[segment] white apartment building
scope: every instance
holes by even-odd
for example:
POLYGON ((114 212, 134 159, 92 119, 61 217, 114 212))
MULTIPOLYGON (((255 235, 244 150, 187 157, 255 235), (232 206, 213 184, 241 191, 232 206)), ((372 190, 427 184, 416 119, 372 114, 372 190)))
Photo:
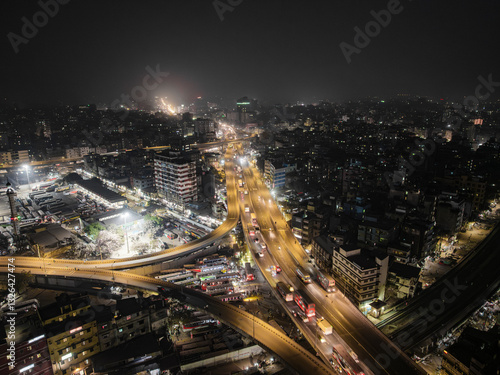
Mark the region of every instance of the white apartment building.
POLYGON ((363 313, 369 312, 370 308, 369 304, 378 299, 383 301, 385 296, 385 290, 388 272, 388 263, 389 257, 381 254, 379 255, 352 245, 343 245, 333 251, 332 271, 337 285, 341 291, 357 305, 363 313))
POLYGON ((196 165, 195 161, 190 161, 184 158, 179 153, 171 152, 167 154, 158 154, 155 156, 154 165, 155 183, 157 191, 160 196, 170 200, 183 203, 197 200, 197 188, 196 165))
POLYGON ((28 163, 30 162, 29 155, 29 151, 27 150, 11 150, 7 151, 0 151, 0 163, 15 164, 19 164, 28 163))

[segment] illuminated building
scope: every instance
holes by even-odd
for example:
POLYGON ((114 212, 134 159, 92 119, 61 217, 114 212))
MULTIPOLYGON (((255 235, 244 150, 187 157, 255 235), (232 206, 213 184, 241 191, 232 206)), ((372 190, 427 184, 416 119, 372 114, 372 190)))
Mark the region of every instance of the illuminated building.
POLYGON ((15 323, 15 358, 11 358, 9 351, 12 337, 9 337, 10 332, 10 323, 5 324, 5 334, 0 336, 5 338, 0 345, 0 353, 6 353, 0 357, 0 374, 12 374, 49 375, 53 374, 50 356, 45 335, 38 315, 36 311, 37 306, 35 301, 32 305, 25 305, 16 310, 15 323), (15 366, 9 361, 15 360, 15 366))
POLYGON ((75 374, 84 375, 91 364, 90 357, 100 352, 95 315, 94 311, 91 310, 89 298, 85 295, 72 295, 62 294, 56 298, 56 302, 40 309, 39 314, 43 324, 48 345, 52 366, 53 374, 58 375, 75 374))
POLYGON ((333 275, 335 278, 336 284, 343 293, 358 307, 364 312, 369 312, 370 308, 369 303, 379 299, 383 301, 385 294, 385 288, 388 272, 388 256, 363 250, 359 247, 351 245, 344 245, 333 250, 333 275))
POLYGON ((154 161, 155 177, 155 183, 157 191, 159 195, 173 201, 183 203, 197 200, 197 189, 196 162, 187 160, 178 153, 171 152, 167 154, 157 154, 154 161))

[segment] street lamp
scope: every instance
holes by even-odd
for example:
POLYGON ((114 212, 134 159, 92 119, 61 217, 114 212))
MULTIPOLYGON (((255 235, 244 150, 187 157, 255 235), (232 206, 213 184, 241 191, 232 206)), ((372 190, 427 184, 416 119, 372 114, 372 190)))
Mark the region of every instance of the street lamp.
POLYGON ((123 214, 124 221, 124 225, 126 241, 127 250, 127 254, 129 254, 129 250, 128 235, 128 230, 126 226, 126 219, 129 215, 128 211, 123 214))
POLYGON ((26 172, 28 185, 29 191, 31 191, 30 183, 29 178, 29 165, 24 165, 24 168, 26 172))

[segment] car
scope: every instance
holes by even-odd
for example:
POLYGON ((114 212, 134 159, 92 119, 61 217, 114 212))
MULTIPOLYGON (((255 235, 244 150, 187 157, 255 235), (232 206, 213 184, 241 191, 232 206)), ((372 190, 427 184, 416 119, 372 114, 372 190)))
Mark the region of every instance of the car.
POLYGON ((260 241, 258 240, 260 239, 256 238, 255 237, 254 242, 258 243, 260 241))
POLYGON ((282 271, 281 267, 278 265, 276 265, 276 272, 279 273, 282 271))

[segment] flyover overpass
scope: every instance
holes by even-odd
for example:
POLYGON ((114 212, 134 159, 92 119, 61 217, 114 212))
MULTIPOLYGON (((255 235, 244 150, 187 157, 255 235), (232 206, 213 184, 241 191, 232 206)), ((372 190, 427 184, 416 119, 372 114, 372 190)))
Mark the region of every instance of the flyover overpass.
POLYGON ((464 319, 480 306, 485 300, 500 287, 500 276, 498 269, 500 262, 500 253, 498 244, 500 243, 500 224, 498 224, 485 239, 457 265, 453 268, 430 287, 423 291, 395 314, 379 323, 378 327, 404 349, 417 348, 423 343, 422 351, 425 352, 425 347, 432 341, 441 337, 451 328, 464 319))
POLYGON ((233 144, 249 140, 254 138, 256 136, 248 136, 246 137, 233 140, 218 141, 199 144, 193 144, 189 146, 192 148, 201 149, 205 149, 214 147, 218 147, 227 144, 233 144))
MULTIPOLYGON (((70 162, 74 162, 84 159, 81 157, 75 157, 71 158, 63 157, 58 157, 47 160, 37 161, 32 161, 25 163, 0 163, 0 168, 8 169, 13 168, 23 169, 25 164, 32 167, 57 164, 70 162)), ((219 141, 196 144, 191 144, 190 148, 203 149, 221 146, 227 144, 240 142, 249 140, 255 137, 254 135, 232 140, 219 141)), ((143 150, 154 150, 159 151, 168 149, 172 146, 168 145, 163 146, 158 146, 144 147, 143 150)), ((105 155, 116 155, 120 152, 127 151, 132 151, 132 149, 120 149, 122 150, 109 152, 105 153, 105 155)))
MULTIPOLYGON (((16 267, 16 273, 23 272, 30 272, 34 275, 45 275, 49 277, 80 278, 121 284, 136 288, 140 288, 156 292, 159 286, 174 291, 185 296, 185 302, 195 307, 206 311, 228 326, 251 337, 262 346, 283 360, 288 366, 299 374, 334 375, 334 370, 326 365, 318 358, 314 356, 293 340, 268 324, 247 312, 232 305, 220 301, 215 298, 189 288, 184 288, 174 284, 149 277, 120 271, 79 269, 52 266, 45 271, 39 263, 37 267, 16 267)), ((0 273, 7 273, 9 269, 5 266, 0 266, 0 273)))
MULTIPOLYGON (((50 258, 42 259, 34 257, 16 257, 16 264, 19 266, 36 267, 42 262, 47 266, 63 266, 83 268, 93 268, 113 269, 117 270, 134 268, 159 263, 176 256, 180 256, 209 246, 214 242, 224 237, 235 227, 239 220, 239 207, 237 193, 236 173, 234 170, 235 165, 232 156, 231 158, 232 151, 228 151, 225 165, 226 173, 228 212, 226 220, 218 227, 204 237, 180 246, 164 250, 150 255, 146 255, 117 259, 96 260, 85 262, 81 260, 56 259, 50 258)), ((0 265, 7 265, 7 257, 0 257, 0 265)))

